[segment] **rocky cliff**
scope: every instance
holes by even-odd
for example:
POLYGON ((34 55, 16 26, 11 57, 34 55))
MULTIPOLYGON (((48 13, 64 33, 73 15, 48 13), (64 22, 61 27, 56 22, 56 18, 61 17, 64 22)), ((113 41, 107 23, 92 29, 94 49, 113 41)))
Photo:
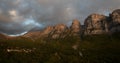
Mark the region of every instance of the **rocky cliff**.
POLYGON ((75 19, 75 21, 74 19, 70 28, 71 32, 71 34, 73 34, 75 36, 79 35, 81 31, 81 25, 79 21, 80 20, 75 19))
POLYGON ((113 33, 120 32, 120 9, 118 9, 114 11, 108 16, 97 14, 92 14, 86 18, 85 23, 84 22, 85 29, 84 33, 88 35, 93 34, 98 34, 111 33, 112 34, 113 33))
POLYGON ((101 15, 102 14, 97 14, 95 13, 90 15, 85 19, 84 24, 85 25, 81 25, 80 21, 78 19, 74 19, 73 22, 72 22, 70 27, 68 27, 64 24, 58 24, 54 26, 49 26, 44 29, 40 31, 36 30, 38 31, 31 31, 21 37, 36 38, 34 39, 41 38, 54 38, 52 39, 60 38, 64 38, 68 36, 76 36, 87 35, 91 35, 96 34, 94 35, 99 34, 106 34, 111 33, 111 34, 113 33, 120 32, 120 9, 116 9, 118 10, 114 10, 112 13, 111 12, 109 16, 101 15))
POLYGON ((91 14, 91 15, 86 18, 88 19, 86 19, 84 24, 85 26, 85 34, 102 34, 106 32, 108 32, 107 21, 107 17, 103 15, 97 14, 91 14))
POLYGON ((75 21, 74 19, 70 28, 68 27, 64 24, 58 24, 54 26, 49 26, 44 29, 45 30, 39 31, 35 31, 29 32, 26 34, 22 36, 25 37, 32 38, 33 37, 37 39, 38 38, 51 38, 55 39, 60 38, 65 38, 65 37, 73 35, 75 36, 79 35, 78 36, 80 35, 80 31, 81 27, 80 23, 76 18, 75 21))
POLYGON ((115 32, 120 32, 120 9, 118 9, 114 11, 110 14, 111 23, 110 26, 110 31, 114 33, 115 32))
POLYGON ((120 32, 120 9, 118 9, 114 11, 108 16, 102 15, 101 14, 97 14, 95 13, 90 15, 85 19, 83 27, 82 25, 81 25, 79 20, 75 19, 72 21, 74 22, 72 22, 70 27, 68 27, 64 24, 58 24, 54 26, 49 26, 46 28, 41 32, 35 32, 31 34, 31 32, 24 35, 24 36, 28 36, 32 37, 30 36, 36 37, 34 36, 44 37, 55 38, 53 39, 60 38, 65 38, 67 36, 79 36, 84 34, 85 35, 91 35, 96 34, 94 35, 99 34, 106 34, 111 33, 120 32))

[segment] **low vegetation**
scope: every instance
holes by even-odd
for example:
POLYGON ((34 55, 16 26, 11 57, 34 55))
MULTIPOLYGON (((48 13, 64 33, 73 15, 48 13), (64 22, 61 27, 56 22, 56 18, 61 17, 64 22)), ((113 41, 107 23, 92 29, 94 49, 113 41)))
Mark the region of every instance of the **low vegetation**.
POLYGON ((20 37, 17 39, 13 39, 9 40, 5 39, 4 40, 0 40, 0 63, 119 63, 120 61, 120 34, 116 34, 112 35, 99 35, 85 36, 81 39, 78 37, 67 37, 63 39, 47 39, 49 38, 43 39, 38 39, 34 41, 28 38, 20 37))

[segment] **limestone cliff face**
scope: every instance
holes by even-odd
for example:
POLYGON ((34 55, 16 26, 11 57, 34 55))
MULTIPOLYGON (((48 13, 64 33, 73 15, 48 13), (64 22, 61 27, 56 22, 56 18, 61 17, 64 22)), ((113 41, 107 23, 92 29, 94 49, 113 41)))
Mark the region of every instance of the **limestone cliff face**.
POLYGON ((65 38, 66 36, 75 35, 73 36, 80 35, 80 31, 81 27, 80 23, 76 18, 72 23, 71 27, 69 28, 64 24, 58 24, 54 26, 49 26, 45 28, 45 29, 41 31, 37 31, 29 32, 23 36, 25 37, 29 37, 32 38, 30 37, 39 38, 51 38, 55 39, 60 38, 65 38))
POLYGON ((64 37, 63 38, 65 37, 64 34, 68 29, 68 27, 64 24, 59 24, 55 26, 54 25, 54 29, 53 33, 50 34, 52 38, 57 38, 62 37, 60 38, 64 37))
POLYGON ((107 32, 112 33, 120 32, 120 9, 116 9, 118 10, 115 10, 107 17, 103 15, 95 14, 90 15, 85 21, 84 26, 85 24, 85 32, 83 33, 88 34, 98 34, 109 33, 107 32))
POLYGON ((87 34, 102 34, 108 31, 107 18, 106 16, 98 14, 90 14, 92 15, 88 16, 84 23, 85 27, 85 29, 84 33, 87 34))
POLYGON ((47 27, 43 30, 41 34, 43 38, 44 37, 48 37, 50 33, 53 33, 54 31, 54 27, 53 26, 49 26, 47 27))
POLYGON ((29 32, 23 35, 22 37, 30 38, 36 39, 40 37, 41 37, 41 31, 32 31, 30 32, 29 32), (35 38, 33 38, 33 37, 34 37, 35 38))
POLYGON ((68 27, 64 24, 59 24, 55 26, 54 27, 54 32, 51 34, 49 34, 53 37, 51 38, 65 38, 67 36, 72 36, 70 35, 76 36, 80 36, 81 29, 81 25, 79 21, 80 20, 74 19, 71 26, 69 27, 71 28, 68 27))
POLYGON ((80 34, 81 30, 81 25, 79 21, 80 20, 75 19, 75 21, 74 19, 70 28, 72 34, 75 36, 79 34, 80 34))
POLYGON ((108 16, 106 16, 98 14, 92 14, 86 18, 86 19, 83 26, 80 24, 79 20, 75 19, 75 21, 74 19, 70 27, 68 27, 64 24, 58 24, 54 26, 49 26, 44 29, 45 30, 37 31, 31 31, 24 35, 23 36, 23 37, 38 38, 51 38, 55 39, 60 38, 64 38, 68 36, 80 36, 85 34, 86 35, 98 34, 111 33, 120 32, 120 9, 118 9, 114 11, 108 16))
POLYGON ((53 26, 49 26, 44 29, 45 30, 39 31, 31 31, 24 35, 22 36, 25 37, 30 38, 34 37, 34 39, 42 38, 50 36, 48 35, 53 32, 53 28, 55 28, 53 26))
POLYGON ((112 33, 116 32, 120 32, 120 9, 116 9, 118 10, 113 11, 111 15, 110 16, 112 21, 111 24, 110 30, 112 33))
POLYGON ((113 11, 111 15, 112 17, 113 23, 118 24, 120 24, 120 9, 116 9, 118 10, 113 11))

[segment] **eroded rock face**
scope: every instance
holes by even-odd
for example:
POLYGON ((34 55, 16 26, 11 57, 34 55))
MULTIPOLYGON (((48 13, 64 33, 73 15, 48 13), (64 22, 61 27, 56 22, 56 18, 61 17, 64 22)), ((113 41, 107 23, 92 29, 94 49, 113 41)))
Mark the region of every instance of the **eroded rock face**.
POLYGON ((80 20, 75 19, 75 21, 74 19, 70 28, 71 29, 71 33, 74 35, 76 35, 80 34, 81 29, 81 25, 79 21, 80 20))
POLYGON ((50 26, 46 27, 44 31, 41 33, 45 35, 52 33, 54 29, 54 27, 53 26, 50 26))
POLYGON ((58 24, 54 26, 49 26, 44 29, 45 30, 40 31, 36 31, 30 32, 24 35, 24 37, 33 37, 36 38, 34 37, 39 38, 50 38, 55 39, 60 38, 64 38, 68 36, 74 36, 72 35, 76 36, 80 36, 81 29, 81 25, 79 21, 80 20, 75 19, 75 21, 74 19, 70 28, 69 28, 64 24, 58 24))
POLYGON ((82 27, 78 19, 73 20, 72 24, 69 28, 64 24, 60 24, 53 26, 49 26, 44 29, 44 30, 36 32, 31 32, 26 35, 27 36, 37 37, 41 38, 41 37, 45 38, 43 37, 55 39, 58 38, 65 38, 67 36, 81 36, 83 34, 87 35, 98 34, 102 34, 112 32, 112 33, 116 32, 120 32, 120 9, 118 9, 114 11, 109 15, 111 16, 106 16, 98 14, 92 14, 89 16, 87 18, 84 23, 84 27, 83 25, 82 27))
POLYGON ((52 26, 49 26, 44 29, 45 30, 39 31, 31 31, 24 35, 22 36, 30 38, 34 37, 34 39, 41 38, 48 37, 51 32, 52 34, 53 28, 52 26))
POLYGON ((59 24, 55 26, 49 26, 44 29, 45 30, 39 31, 30 32, 24 35, 24 37, 33 37, 36 38, 34 37, 41 38, 54 38, 52 39, 60 38, 64 38, 66 34, 63 33, 67 31, 66 30, 69 28, 65 25, 63 24, 59 24))
POLYGON ((49 37, 50 33, 53 33, 54 29, 54 27, 53 26, 49 26, 47 27, 42 31, 41 36, 41 37, 45 38, 43 37, 49 37))
POLYGON ((54 32, 50 34, 52 37, 52 38, 56 38, 63 37, 64 39, 64 32, 68 29, 66 25, 64 24, 59 24, 55 26, 54 27, 54 32))
POLYGON ((40 36, 41 38, 41 31, 31 31, 27 33, 22 36, 23 37, 35 39, 39 38, 40 36), (34 37, 35 38, 33 38, 33 37, 34 37))
POLYGON ((116 9, 118 10, 113 11, 111 15, 112 17, 113 22, 117 24, 120 24, 120 9, 116 9))
POLYGON ((112 22, 110 31, 113 33, 116 32, 120 32, 120 9, 116 9, 118 10, 113 11, 111 15, 110 15, 112 22))
POLYGON ((60 33, 64 32, 67 28, 68 27, 64 24, 60 24, 56 25, 54 29, 55 29, 55 33, 60 33))
POLYGON ((108 31, 107 22, 107 17, 103 15, 97 14, 93 14, 89 16, 88 17, 85 21, 84 26, 85 24, 85 32, 83 33, 88 34, 102 34, 108 31))

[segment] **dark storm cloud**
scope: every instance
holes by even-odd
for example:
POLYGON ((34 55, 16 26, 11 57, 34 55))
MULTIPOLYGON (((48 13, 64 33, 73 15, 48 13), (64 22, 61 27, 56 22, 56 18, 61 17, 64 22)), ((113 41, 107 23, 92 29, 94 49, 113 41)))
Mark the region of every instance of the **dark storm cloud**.
POLYGON ((82 24, 83 24, 85 18, 92 13, 98 13, 107 15, 112 11, 116 9, 120 8, 120 0, 0 0, 0 32, 10 34, 20 34, 18 33, 26 32, 30 30, 35 27, 44 27, 48 25, 53 25, 59 23, 64 23, 66 24, 71 23, 72 20, 78 18, 82 24))

